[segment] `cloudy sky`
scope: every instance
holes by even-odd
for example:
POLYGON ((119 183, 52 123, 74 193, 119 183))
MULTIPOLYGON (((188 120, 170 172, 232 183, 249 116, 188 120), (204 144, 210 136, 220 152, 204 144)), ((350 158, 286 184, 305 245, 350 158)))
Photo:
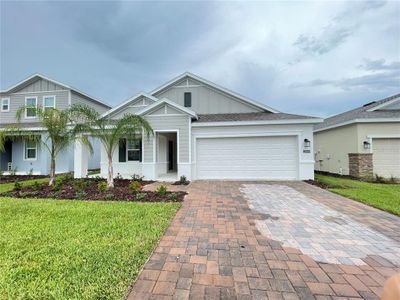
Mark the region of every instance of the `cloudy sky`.
POLYGON ((75 87, 109 103, 115 105, 140 91, 149 91, 185 71, 189 71, 279 110, 287 112, 320 116, 328 116, 357 106, 364 103, 400 92, 400 2, 167 2, 71 2, 50 3, 44 2, 1 2, 0 87, 4 89, 34 73, 39 73, 75 87))

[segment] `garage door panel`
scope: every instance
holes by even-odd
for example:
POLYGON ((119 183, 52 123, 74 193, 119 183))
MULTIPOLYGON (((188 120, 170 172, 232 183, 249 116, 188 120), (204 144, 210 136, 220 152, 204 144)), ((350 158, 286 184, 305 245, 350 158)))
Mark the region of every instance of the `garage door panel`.
POLYGON ((395 177, 400 177, 400 138, 388 138, 386 139, 373 139, 373 168, 374 174, 377 174, 381 176, 388 177, 394 176, 395 177))
POLYGON ((196 150, 197 178, 202 179, 296 179, 298 163, 297 140, 295 137, 284 136, 286 137, 259 137, 213 138, 197 139, 196 150))

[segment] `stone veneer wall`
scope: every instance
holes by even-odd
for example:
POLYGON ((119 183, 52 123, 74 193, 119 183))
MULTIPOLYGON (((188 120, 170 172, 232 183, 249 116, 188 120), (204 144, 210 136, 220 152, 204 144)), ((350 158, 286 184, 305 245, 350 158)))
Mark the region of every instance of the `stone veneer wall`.
POLYGON ((350 153, 348 154, 349 158, 349 175, 351 176, 360 178, 365 177, 372 177, 373 175, 373 166, 372 153, 350 153))

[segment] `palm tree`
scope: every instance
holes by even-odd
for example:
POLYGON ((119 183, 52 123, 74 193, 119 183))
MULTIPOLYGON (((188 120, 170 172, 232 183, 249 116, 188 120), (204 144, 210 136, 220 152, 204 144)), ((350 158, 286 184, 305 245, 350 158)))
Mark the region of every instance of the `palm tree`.
MULTIPOLYGON (((4 151, 4 143, 7 138, 15 138, 22 137, 26 139, 35 141, 48 150, 50 157, 50 176, 49 185, 52 186, 55 180, 56 160, 57 155, 63 150, 70 146, 77 137, 72 123, 71 112, 69 109, 65 110, 60 110, 53 108, 48 108, 44 109, 40 107, 22 106, 16 111, 17 126, 10 127, 0 133, 0 150, 4 151), (20 119, 27 109, 36 116, 38 123, 38 127, 42 127, 46 133, 43 140, 40 134, 24 129, 20 119)), ((87 137, 84 136, 81 141, 90 148, 88 149, 92 152, 91 146, 87 137)))
POLYGON ((95 110, 87 106, 77 104, 71 107, 71 110, 77 123, 78 123, 74 129, 75 134, 88 134, 93 137, 99 139, 105 150, 107 156, 108 164, 107 184, 109 188, 114 188, 113 162, 112 155, 118 145, 121 138, 134 138, 143 134, 144 134, 149 138, 153 131, 149 123, 141 116, 130 114, 125 114, 122 118, 115 120, 102 116, 95 110))

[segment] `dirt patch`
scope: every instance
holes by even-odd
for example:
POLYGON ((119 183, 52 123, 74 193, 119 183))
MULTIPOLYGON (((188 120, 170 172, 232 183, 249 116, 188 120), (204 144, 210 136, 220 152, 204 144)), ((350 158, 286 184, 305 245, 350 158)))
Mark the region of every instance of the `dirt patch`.
POLYGON ((87 200, 110 201, 126 201, 149 202, 182 202, 186 193, 184 192, 173 192, 167 191, 163 193, 159 193, 155 191, 146 191, 140 190, 143 186, 153 182, 149 181, 139 181, 141 187, 136 192, 131 189, 132 180, 118 179, 114 180, 114 189, 105 190, 106 181, 99 179, 73 179, 65 180, 59 179, 54 186, 50 187, 47 183, 38 183, 33 185, 15 188, 11 191, 1 194, 0 195, 18 198, 44 198, 70 200, 87 200))
POLYGON ((13 182, 20 181, 32 180, 44 178, 49 177, 45 175, 1 175, 0 178, 0 184, 13 182))
POLYGON ((329 187, 328 185, 318 181, 309 179, 310 180, 304 180, 304 182, 305 182, 312 185, 319 187, 323 189, 328 189, 329 187))

